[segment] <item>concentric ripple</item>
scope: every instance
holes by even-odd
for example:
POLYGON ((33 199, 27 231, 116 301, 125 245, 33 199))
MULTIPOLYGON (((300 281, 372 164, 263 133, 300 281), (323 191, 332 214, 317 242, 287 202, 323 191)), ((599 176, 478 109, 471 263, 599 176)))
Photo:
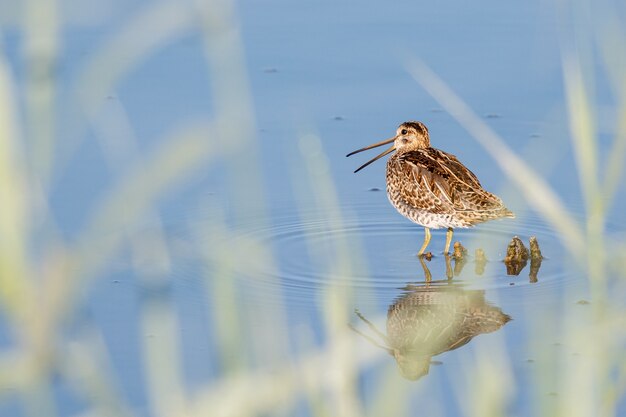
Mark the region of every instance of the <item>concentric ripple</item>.
POLYGON ((284 293, 297 300, 309 300, 321 291, 339 287, 349 287, 367 297, 379 298, 383 294, 391 294, 411 283, 423 282, 429 277, 438 281, 451 279, 470 287, 487 289, 527 287, 526 291, 536 293, 564 283, 567 273, 563 266, 564 248, 554 230, 531 212, 519 213, 516 219, 489 222, 472 229, 455 229, 454 241, 460 241, 468 250, 467 262, 462 266, 452 260, 448 263, 442 254, 445 238, 445 230, 434 230, 429 249, 435 254, 431 261, 422 262, 415 255, 423 240, 423 229, 396 214, 384 200, 379 203, 342 207, 339 215, 311 208, 301 211, 285 209, 274 213, 268 222, 252 218, 229 233, 226 244, 234 248, 243 248, 251 242, 267 249, 272 258, 271 262, 263 263, 246 262, 245 256, 234 266, 237 277, 243 284, 258 291, 284 293), (545 258, 535 280, 530 275, 530 261, 517 276, 508 275, 503 261, 508 243, 516 234, 528 245, 529 236, 536 236, 545 258), (489 261, 483 268, 473 260, 476 248, 483 248, 489 261))

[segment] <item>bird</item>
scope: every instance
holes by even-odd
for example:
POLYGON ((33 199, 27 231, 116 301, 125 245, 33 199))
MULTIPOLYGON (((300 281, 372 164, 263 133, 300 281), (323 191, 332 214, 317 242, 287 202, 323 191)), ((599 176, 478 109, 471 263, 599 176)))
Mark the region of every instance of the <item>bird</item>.
POLYGON ((411 284, 403 289, 404 294, 398 298, 387 308, 386 334, 379 330, 356 309, 355 314, 378 336, 382 343, 351 326, 350 328, 394 357, 401 373, 406 379, 416 380, 429 373, 429 369, 434 357, 442 353, 456 349, 465 345, 478 335, 495 332, 511 320, 511 316, 507 315, 498 307, 491 304, 485 299, 485 290, 469 290, 457 285, 449 285, 447 281, 415 285, 411 284))
POLYGON ((346 157, 393 142, 391 147, 359 167, 354 172, 355 174, 377 160, 393 152, 393 155, 387 160, 386 171, 386 188, 388 199, 398 212, 415 223, 424 227, 424 241, 417 255, 422 257, 431 239, 431 229, 447 228, 444 254, 448 254, 454 228, 467 228, 489 220, 504 218, 514 218, 515 214, 507 208, 499 197, 483 189, 476 175, 471 171, 453 155, 431 146, 428 128, 421 122, 417 121, 408 121, 398 125, 396 136, 348 153, 346 157))

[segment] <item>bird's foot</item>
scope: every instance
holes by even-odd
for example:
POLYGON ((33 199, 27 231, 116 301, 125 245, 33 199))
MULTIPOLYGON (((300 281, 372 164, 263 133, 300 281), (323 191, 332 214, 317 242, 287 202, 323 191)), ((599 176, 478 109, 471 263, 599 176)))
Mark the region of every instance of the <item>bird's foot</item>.
POLYGON ((433 257, 433 256, 432 252, 428 251, 430 252, 422 253, 423 254, 418 253, 417 256, 417 257, 421 259, 425 259, 428 261, 430 261, 433 257))

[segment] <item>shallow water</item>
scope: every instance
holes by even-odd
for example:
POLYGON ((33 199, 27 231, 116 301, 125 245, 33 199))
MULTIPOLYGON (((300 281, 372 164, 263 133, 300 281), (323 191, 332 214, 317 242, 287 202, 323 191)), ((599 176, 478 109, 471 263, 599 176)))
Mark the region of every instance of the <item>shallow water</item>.
MULTIPOLYGON (((581 226, 585 218, 569 137, 553 5, 537 1, 509 5, 491 0, 477 8, 464 4, 419 4, 407 1, 386 5, 345 2, 293 3, 279 0, 268 2, 242 2, 238 9, 258 132, 243 156, 259 160, 259 172, 245 166, 233 182, 230 159, 207 164, 189 181, 155 203, 142 221, 128 232, 129 238, 94 282, 87 282, 61 336, 63 346, 92 333, 121 398, 137 416, 155 416, 146 348, 175 341, 185 392, 201 396, 202 389, 221 386, 228 376, 251 369, 277 372, 312 351, 325 349, 338 332, 350 340, 353 356, 364 363, 356 378, 357 395, 367 415, 464 415, 469 370, 480 352, 506 352, 501 382, 513 390, 506 409, 512 415, 537 415, 537 397, 557 402, 561 389, 553 379, 536 386, 538 371, 549 361, 571 362, 580 349, 564 342, 564 311, 588 318, 591 298, 587 275, 568 253, 555 230, 533 211, 480 146, 407 74, 406 59, 419 57, 440 75, 555 191, 581 226), (355 175, 351 172, 368 157, 344 158, 348 152, 392 135, 399 122, 419 118, 430 128, 432 145, 455 154, 478 175, 486 189, 500 195, 518 217, 455 231, 454 238, 469 250, 465 266, 442 255, 445 230, 432 231, 433 260, 422 262, 415 255, 423 240, 423 229, 400 216, 386 200, 382 160, 355 175), (454 306, 435 315, 467 316, 468 311, 498 312, 511 318, 494 327, 481 327, 452 348, 438 344, 435 354, 422 364, 418 381, 406 380, 395 358, 348 326, 386 344, 354 311, 358 311, 389 339, 390 310, 420 291, 453 293, 443 302, 429 300, 409 311, 419 323, 439 303, 454 306), (527 246, 530 236, 537 236, 544 258, 535 277, 529 262, 517 275, 509 275, 503 260, 508 242, 517 234, 527 246), (152 324, 148 312, 174 311, 175 320, 152 324), (476 248, 484 249, 488 260, 483 269, 473 259, 476 248), (344 317, 340 330, 332 328, 332 315, 344 317)), ((212 120, 219 105, 210 101, 216 87, 207 77, 202 42, 196 28, 153 53, 106 97, 105 111, 126 111, 132 126, 132 141, 141 154, 153 150, 164 132, 184 120, 212 120)), ((56 175, 49 196, 50 211, 60 235, 71 241, 77 236, 110 184, 124 173, 92 138, 99 133, 87 131, 85 141, 56 175)), ((107 20, 89 27, 72 26, 64 37, 66 47, 59 76, 60 97, 72 97, 72 74, 79 71, 90 49, 116 32, 122 12, 116 12, 107 20)), ((59 415, 76 415, 86 410, 86 399, 62 377, 51 382, 59 415)), ((607 229, 617 242, 626 235, 624 181, 620 182, 607 229)), ((9 30, 5 52, 15 73, 22 74, 21 35, 9 30)), ((58 115, 61 139, 76 140, 73 108, 63 106, 58 115)), ((609 110, 600 119, 600 152, 606 155, 614 118, 609 110)), ((0 416, 25 415, 22 404, 9 393, 0 405, 0 416)), ((12 347, 11 329, 0 319, 0 346, 12 347)), ((611 100, 602 81, 598 86, 600 105, 611 108, 611 100)), ((314 415, 312 404, 294 406, 297 415, 314 415)), ((22 75, 17 77, 18 88, 24 89, 22 75)))

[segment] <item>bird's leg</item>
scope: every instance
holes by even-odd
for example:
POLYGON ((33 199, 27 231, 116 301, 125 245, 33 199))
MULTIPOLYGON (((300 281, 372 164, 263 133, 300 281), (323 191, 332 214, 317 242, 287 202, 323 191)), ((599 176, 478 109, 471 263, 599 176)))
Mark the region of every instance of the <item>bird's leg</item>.
POLYGON ((420 256, 422 256, 423 255, 425 250, 429 243, 431 238, 431 233, 429 228, 425 227, 424 229, 425 233, 424 242, 422 246, 417 255, 420 256))
POLYGON ((444 253, 445 262, 446 268, 446 276, 448 280, 452 280, 453 278, 453 270, 451 264, 451 257, 448 253, 444 253))
POLYGON ((446 235, 446 242, 444 252, 445 255, 449 254, 449 250, 453 235, 453 228, 449 227, 447 230, 446 235))
POLYGON ((422 266, 424 271, 424 275, 425 281, 426 283, 430 283, 432 280, 432 275, 429 269, 425 263, 423 257, 419 257, 419 260, 422 266))

